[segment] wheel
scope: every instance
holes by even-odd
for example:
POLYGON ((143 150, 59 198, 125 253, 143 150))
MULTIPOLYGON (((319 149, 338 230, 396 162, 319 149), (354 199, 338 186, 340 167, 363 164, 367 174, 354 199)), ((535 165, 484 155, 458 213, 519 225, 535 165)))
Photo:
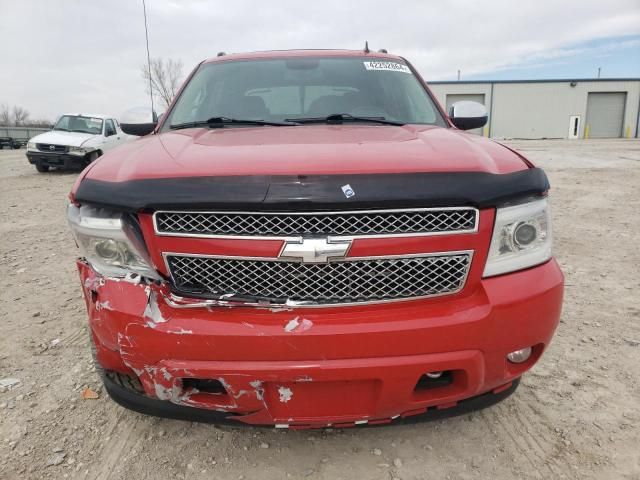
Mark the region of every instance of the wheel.
POLYGON ((100 151, 97 151, 90 153, 88 157, 88 163, 91 163, 101 156, 101 152, 100 151))
POLYGON ((40 173, 45 173, 49 171, 50 167, 46 165, 36 164, 35 166, 37 171, 40 173))

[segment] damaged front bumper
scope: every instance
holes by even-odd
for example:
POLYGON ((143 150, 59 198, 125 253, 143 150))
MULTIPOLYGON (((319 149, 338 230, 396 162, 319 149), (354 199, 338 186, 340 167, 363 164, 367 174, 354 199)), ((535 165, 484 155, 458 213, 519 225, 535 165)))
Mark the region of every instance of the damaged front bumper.
POLYGON ((82 169, 90 163, 89 154, 81 155, 73 155, 66 153, 54 153, 35 151, 27 151, 26 154, 29 164, 73 170, 82 169))
POLYGON ((145 413, 181 418, 193 411, 192 419, 217 421, 224 419, 252 424, 299 428, 387 423, 393 420, 458 407, 465 409, 491 404, 512 392, 519 377, 537 361, 551 339, 559 319, 562 299, 562 275, 554 259, 536 268, 484 280, 470 295, 376 305, 316 309, 198 304, 174 297, 166 284, 141 282, 139 276, 120 279, 100 277, 85 261, 78 262, 98 362, 104 370, 138 377, 145 393, 133 393, 106 379, 105 384, 113 398, 124 405, 145 413), (507 353, 532 345, 534 354, 522 364, 512 364, 506 360, 507 353), (444 372, 447 382, 421 382, 427 373, 444 372), (197 388, 215 382, 219 389, 197 388))

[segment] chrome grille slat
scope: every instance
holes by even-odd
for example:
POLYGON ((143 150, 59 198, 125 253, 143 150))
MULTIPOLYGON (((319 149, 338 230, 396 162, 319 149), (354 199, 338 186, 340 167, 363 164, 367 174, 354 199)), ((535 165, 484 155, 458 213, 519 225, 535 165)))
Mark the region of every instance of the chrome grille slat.
POLYGON ((317 304, 367 303, 372 302, 427 297, 455 293, 463 289, 471 263, 472 252, 452 252, 420 256, 350 259, 319 264, 309 264, 271 259, 249 259, 173 254, 166 254, 166 260, 176 289, 182 293, 198 296, 219 296, 227 294, 317 304))
POLYGON ((53 153, 67 153, 68 151, 68 146, 52 144, 43 144, 39 143, 35 145, 39 151, 53 153))
POLYGON ((253 236, 284 237, 308 235, 321 235, 342 236, 465 233, 476 231, 478 211, 470 207, 456 208, 358 211, 344 212, 289 213, 239 212, 182 212, 160 211, 155 213, 154 218, 156 233, 163 235, 210 236, 253 236))

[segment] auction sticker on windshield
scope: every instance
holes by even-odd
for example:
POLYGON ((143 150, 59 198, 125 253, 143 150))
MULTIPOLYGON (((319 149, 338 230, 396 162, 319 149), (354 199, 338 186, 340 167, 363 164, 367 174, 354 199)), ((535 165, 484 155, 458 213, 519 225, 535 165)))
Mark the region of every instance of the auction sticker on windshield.
POLYGON ((375 70, 394 71, 406 73, 411 73, 411 72, 408 66, 403 64, 392 62, 365 61, 364 64, 366 70, 375 70))

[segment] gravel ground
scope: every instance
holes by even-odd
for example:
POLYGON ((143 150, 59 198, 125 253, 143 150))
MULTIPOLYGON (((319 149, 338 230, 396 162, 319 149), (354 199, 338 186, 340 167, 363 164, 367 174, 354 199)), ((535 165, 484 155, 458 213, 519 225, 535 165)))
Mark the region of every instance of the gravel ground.
POLYGON ((91 361, 84 308, 74 263, 76 252, 63 215, 67 194, 77 174, 71 173, 38 174, 27 162, 23 151, 0 151, 0 379, 17 378, 21 382, 11 388, 0 386, 0 479, 46 478, 117 479, 145 478, 244 479, 318 478, 337 479, 551 479, 639 479, 640 475, 640 309, 638 302, 640 253, 637 246, 640 223, 640 142, 634 140, 582 141, 530 141, 508 142, 547 170, 551 180, 556 252, 566 274, 566 298, 562 322, 550 349, 512 397, 490 409, 443 421, 391 427, 307 432, 213 426, 146 417, 117 407, 103 392, 91 361), (86 385, 99 393, 99 399, 83 400, 80 393, 86 385))

